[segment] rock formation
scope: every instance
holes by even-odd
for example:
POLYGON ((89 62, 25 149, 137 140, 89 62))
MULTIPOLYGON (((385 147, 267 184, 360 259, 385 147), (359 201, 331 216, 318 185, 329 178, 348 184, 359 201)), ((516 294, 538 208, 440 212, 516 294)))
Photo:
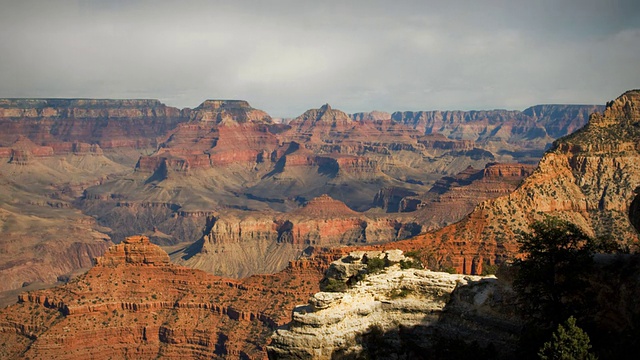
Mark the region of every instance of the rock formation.
MULTIPOLYGON (((114 150, 114 158, 122 157, 123 152, 115 150, 142 149, 154 149, 166 133, 188 117, 189 111, 169 107, 156 100, 120 100, 98 99, 0 99, 0 126, 5 130, 0 137, 0 146, 7 146, 13 143, 18 136, 22 135, 39 145, 50 146, 69 144, 79 142, 98 145, 105 150, 114 150)), ((136 156, 128 152, 127 157, 136 156)))
POLYGON ((203 272, 174 265, 168 262, 168 255, 145 237, 131 237, 112 247, 101 257, 97 259, 95 267, 64 286, 20 295, 20 302, 0 312, 0 330, 3 340, 0 346, 0 358, 51 358, 69 359, 86 358, 100 359, 133 357, 140 358, 174 357, 191 358, 264 358, 270 330, 285 323, 292 308, 318 290, 317 284, 323 271, 332 259, 299 260, 279 274, 253 277, 238 281, 219 278, 203 272))
MULTIPOLYGON (((225 273, 237 270, 236 276, 256 271, 280 269, 301 250, 299 245, 356 243, 364 241, 370 243, 404 238, 417 230, 439 226, 453 218, 449 213, 438 210, 428 214, 394 215, 376 213, 364 219, 354 216, 341 223, 333 218, 321 224, 310 220, 298 221, 282 214, 298 209, 309 200, 326 194, 360 212, 370 209, 373 198, 384 188, 404 189, 419 196, 405 198, 404 211, 424 203, 422 196, 443 176, 453 176, 470 166, 480 168, 493 161, 538 160, 515 142, 478 142, 456 135, 445 126, 430 132, 413 129, 410 121, 396 121, 388 114, 377 112, 350 116, 327 105, 314 109, 286 123, 276 123, 266 113, 238 100, 207 100, 194 109, 177 109, 153 100, 46 99, 2 99, 0 103, 0 124, 5 130, 0 136, 0 168, 7 181, 0 191, 18 196, 0 198, 0 209, 6 212, 3 235, 10 244, 25 243, 22 253, 36 254, 40 243, 61 241, 60 249, 72 249, 67 228, 80 239, 109 239, 116 243, 133 234, 144 234, 161 245, 197 242, 215 217, 219 227, 242 228, 229 222, 234 219, 244 222, 243 228, 268 229, 268 239, 288 239, 277 246, 283 256, 273 256, 272 265, 250 269, 227 263, 225 273), (25 234, 26 222, 34 230, 33 216, 43 220, 37 224, 44 230, 25 234), (332 237, 328 235, 332 226, 342 233, 332 237), (289 231, 287 220, 296 225, 296 230, 289 231), (218 215, 228 213, 232 215, 226 220, 218 215), (433 218, 434 212, 444 216, 433 218)), ((533 127, 528 122, 552 123, 558 117, 568 124, 579 123, 580 109, 542 106, 523 117, 524 127, 533 127)), ((82 260, 48 273, 49 264, 36 274, 10 280, 11 286, 67 275, 109 246, 104 240, 105 244, 86 252, 82 260)), ((478 129, 494 120, 478 115, 458 124, 478 129)), ((255 246, 249 259, 263 256, 275 248, 273 240, 255 246)), ((240 254, 250 248, 247 242, 224 241, 228 253, 240 254)), ((12 264, 33 262, 31 255, 15 263, 8 252, 0 267, 10 268, 12 264)), ((525 130, 512 126, 499 131, 506 139, 509 131, 519 133, 525 130)), ((65 263, 62 259, 43 257, 46 264, 65 263)), ((461 217, 466 208, 453 213, 461 217)), ((201 241, 193 247, 208 247, 201 241)), ((436 204, 422 208, 439 209, 436 204)))
MULTIPOLYGON (((445 132, 425 135, 381 113, 363 114, 352 117, 327 105, 310 110, 287 124, 276 124, 265 112, 253 108, 245 101, 208 100, 195 109, 182 111, 182 116, 188 119, 177 124, 153 154, 140 156, 134 174, 125 178, 118 177, 87 190, 81 202, 83 211, 97 218, 100 225, 113 229, 109 234, 116 242, 131 234, 144 233, 163 244, 197 241, 208 218, 229 208, 262 212, 269 209, 284 212, 292 211, 309 200, 325 193, 359 211, 365 211, 371 207, 372 198, 383 188, 402 188, 417 194, 425 193, 442 175, 453 175, 470 166, 479 168, 499 159, 514 160, 516 145, 510 144, 505 155, 499 155, 492 144, 490 151, 480 148, 471 140, 448 139, 445 132)), ((447 215, 447 219, 430 221, 429 227, 440 226, 454 219, 447 215)), ((473 204, 455 213, 456 219, 463 215, 473 204)), ((419 204, 410 198, 408 208, 419 204)), ((486 121, 472 118, 468 124, 486 121)), ((432 218, 430 213, 420 219, 432 218)), ((534 121, 525 116, 522 121, 534 121)))
MULTIPOLYGON (((431 351, 439 337, 456 339, 463 338, 468 342, 476 341, 484 349, 491 345, 499 348, 502 355, 512 355, 518 340, 518 330, 522 322, 516 317, 512 317, 514 306, 508 302, 510 292, 493 277, 486 278, 434 272, 420 269, 401 269, 398 262, 408 260, 398 251, 379 252, 355 252, 332 263, 332 267, 343 269, 340 273, 346 277, 368 267, 362 261, 365 257, 385 259, 387 266, 380 274, 370 274, 344 292, 320 292, 311 297, 307 305, 298 306, 293 310, 291 323, 285 328, 277 329, 268 350, 271 359, 319 359, 372 357, 389 358, 404 356, 411 358, 424 358, 431 351)), ((341 278, 331 274, 331 267, 326 275, 341 278)))
MULTIPOLYGON (((188 122, 180 124, 154 154, 140 157, 134 175, 125 179, 118 178, 87 190, 82 200, 83 210, 97 218, 100 224, 113 229, 110 234, 116 242, 132 233, 143 233, 164 244, 197 241, 201 236, 202 228, 214 223, 211 228, 215 233, 224 226, 244 230, 243 241, 236 241, 229 231, 220 233, 227 250, 239 258, 236 265, 216 263, 217 272, 222 275, 244 276, 257 271, 273 271, 280 268, 301 251, 299 244, 339 244, 353 242, 376 242, 403 238, 421 227, 412 225, 413 230, 405 231, 403 224, 412 221, 396 220, 395 216, 378 216, 367 221, 355 216, 345 220, 336 219, 320 224, 306 220, 306 225, 286 216, 269 214, 261 215, 269 208, 280 211, 291 211, 307 200, 326 193, 347 203, 354 209, 365 210, 370 207, 371 200, 382 184, 396 184, 409 173, 424 181, 414 181, 410 186, 427 190, 431 175, 424 173, 426 149, 414 137, 419 136, 416 132, 388 119, 357 123, 344 113, 326 106, 307 112, 284 127, 275 126, 265 113, 250 107, 245 101, 209 101, 194 110, 195 114, 188 122), (274 250, 273 239, 281 241, 283 234, 292 238, 277 248, 287 253, 287 257, 274 256, 274 266, 256 263, 254 267, 241 264, 252 258, 267 258, 263 253, 274 250), (229 208, 257 211, 247 216, 230 216, 226 219, 215 214, 227 213, 229 208), (335 239, 329 239, 327 230, 342 221, 332 232, 348 229, 335 239), (292 232, 275 224, 293 222, 298 229, 292 232), (263 249, 253 255, 243 255, 246 248, 263 249), (256 234, 269 233, 260 246, 254 241, 262 241, 261 235, 253 236, 253 227, 256 234), (396 160, 411 159, 410 166, 396 160), (247 247, 249 238, 255 246, 247 247), (155 236, 156 231, 167 236, 155 236), (293 250, 288 244, 297 244, 293 250), (241 219, 243 223, 230 223, 241 219)), ((438 163, 439 171, 446 172, 455 155, 447 153, 448 149, 437 149, 437 154, 446 154, 438 163)), ((206 237, 188 250, 208 248, 206 237)), ((488 159, 481 157, 472 162, 484 164, 488 159)))
POLYGON ((350 118, 355 121, 365 122, 368 121, 378 121, 391 119, 391 114, 386 112, 378 111, 373 111, 369 112, 363 112, 351 114, 350 118))
POLYGON ((559 138, 571 134, 585 125, 588 121, 590 114, 597 112, 601 112, 605 109, 604 106, 588 105, 538 105, 527 108, 522 113, 534 119, 537 124, 543 126, 547 134, 554 138, 559 138))
POLYGON ((403 198, 399 205, 400 211, 410 211, 415 209, 415 220, 427 228, 434 229, 457 222, 465 217, 479 204, 486 200, 510 194, 524 179, 533 173, 535 166, 524 164, 512 164, 489 163, 483 169, 477 170, 470 167, 454 176, 446 176, 437 181, 427 193, 421 196, 412 196, 403 198))
POLYGON ((380 189, 373 199, 372 205, 383 209, 387 212, 414 211, 419 207, 420 201, 413 201, 406 199, 417 195, 416 193, 407 189, 390 187, 392 188, 386 188, 380 189))
MULTIPOLYGON (((416 264, 397 250, 378 251, 362 250, 353 252, 333 262, 325 273, 325 292, 315 293, 306 304, 295 307, 289 324, 276 330, 267 349, 270 359, 390 358, 475 358, 512 359, 518 357, 522 332, 525 321, 518 310, 519 302, 512 288, 513 268, 501 267, 497 278, 444 273, 412 268, 416 264), (350 284, 341 288, 335 284, 350 284)), ((589 333, 595 349, 605 358, 626 358, 635 351, 637 342, 631 334, 637 332, 637 325, 634 321, 640 314, 640 307, 637 303, 640 264, 638 255, 626 255, 598 254, 588 275, 582 293, 589 303, 588 311, 579 314, 581 326, 589 333)))
POLYGON ((136 170, 145 172, 166 171, 183 172, 199 168, 209 168, 234 164, 248 164, 252 166, 261 161, 260 157, 270 153, 278 147, 278 141, 275 136, 270 130, 274 125, 269 115, 263 111, 252 108, 246 101, 224 100, 207 100, 192 111, 188 121, 181 124, 173 131, 154 154, 141 158, 136 166, 136 170))
MULTIPOLYGON (((130 357, 143 358, 171 357, 192 358, 265 358, 267 350, 272 358, 327 358, 331 356, 437 358, 443 343, 458 349, 470 343, 476 357, 513 358, 522 322, 516 314, 508 273, 499 273, 498 278, 442 273, 413 268, 417 263, 397 250, 380 251, 370 250, 352 251, 336 249, 317 253, 293 262, 283 272, 237 280, 226 279, 169 263, 166 254, 146 238, 137 236, 111 247, 89 272, 62 286, 20 295, 20 302, 0 311, 0 358, 88 358, 101 359, 130 357), (355 278, 348 289, 338 292, 318 292, 318 283, 324 271, 326 278, 349 280, 355 278)), ((621 341, 636 343, 629 334, 636 329, 632 319, 640 315, 637 303, 640 268, 637 257, 609 255, 599 260, 590 282, 594 301, 594 311, 586 316, 587 325, 601 330, 595 340, 606 348, 613 349, 621 341)))
POLYGON ((425 134, 442 134, 452 139, 471 140, 475 142, 488 142, 503 141, 513 144, 518 144, 521 149, 533 148, 540 149, 540 145, 548 144, 555 139, 569 134, 586 124, 590 114, 594 112, 601 112, 604 107, 592 105, 537 105, 521 111, 494 110, 488 111, 439 111, 395 112, 390 116, 394 120, 409 125, 425 134))
POLYGON ((95 261, 96 266, 111 267, 116 267, 120 265, 133 264, 141 264, 157 266, 168 265, 170 262, 168 254, 157 246, 150 243, 148 238, 143 236, 134 236, 126 239, 120 244, 110 247, 108 252, 105 256, 97 257, 95 261))
MULTIPOLYGON (((436 182, 426 194, 417 194, 406 189, 398 188, 389 188, 381 189, 374 199, 374 205, 379 206, 389 212, 408 212, 435 207, 448 207, 452 210, 458 210, 463 216, 469 213, 479 203, 487 199, 509 194, 519 185, 521 181, 533 172, 536 166, 524 164, 511 164, 489 163, 481 170, 470 167, 455 175, 443 177, 436 182)), ((461 218, 442 218, 453 223, 461 218)), ((430 216, 436 216, 435 212, 430 216)))
POLYGON ((629 207, 636 195, 634 191, 640 183, 640 150, 638 146, 640 135, 640 91, 635 90, 627 92, 608 104, 603 114, 594 113, 586 126, 574 133, 555 142, 553 147, 544 155, 535 171, 512 194, 483 202, 463 221, 433 233, 427 234, 403 245, 393 244, 404 249, 424 248, 424 259, 433 265, 440 264, 451 266, 461 273, 474 274, 481 273, 483 265, 505 261, 517 253, 516 235, 517 231, 528 231, 528 225, 545 214, 561 217, 579 226, 591 236, 604 236, 614 238, 621 247, 636 251, 638 244, 638 235, 629 221, 629 207))
POLYGON ((327 247, 362 244, 373 244, 404 239, 417 234, 421 231, 421 226, 408 217, 401 214, 385 216, 355 212, 344 204, 324 194, 311 200, 301 208, 288 213, 277 213, 273 212, 251 213, 232 211, 214 215, 208 217, 203 237, 193 244, 172 254, 173 261, 186 266, 203 270, 218 275, 232 277, 241 277, 259 273, 272 273, 285 268, 290 261, 297 258, 309 247, 327 247))
MULTIPOLYGON (((391 248, 410 250, 432 269, 441 268, 476 275, 516 254, 515 233, 546 213, 569 219, 593 235, 610 235, 633 251, 637 245, 637 188, 640 183, 639 152, 640 91, 629 91, 608 105, 603 114, 594 114, 585 128, 556 142, 535 171, 513 193, 483 202, 464 220, 445 229, 390 244, 372 244, 375 239, 400 239, 414 231, 415 213, 354 212, 352 204, 369 203, 382 188, 396 187, 418 194, 401 198, 426 203, 422 195, 434 184, 432 195, 444 201, 473 197, 474 191, 503 193, 502 180, 511 187, 530 170, 523 165, 484 165, 501 154, 492 147, 504 140, 509 154, 548 141, 551 127, 525 125, 530 117, 550 126, 554 111, 547 107, 536 108, 516 122, 499 127, 480 114, 429 119, 455 140, 417 132, 382 116, 349 117, 327 105, 287 124, 276 124, 244 102, 207 101, 197 110, 179 110, 179 116, 153 102, 108 102, 126 110, 110 110, 92 100, 46 103, 15 100, 0 102, 6 125, 28 124, 2 140, 0 171, 1 276, 13 288, 20 280, 12 271, 38 273, 32 279, 52 282, 41 274, 64 274, 87 265, 87 259, 102 254, 111 243, 105 234, 114 234, 125 239, 105 252, 92 269, 60 287, 21 294, 19 303, 0 311, 0 357, 50 358, 265 357, 271 331, 293 320, 287 331, 279 330, 270 349, 272 354, 286 356, 378 354, 383 357, 432 353, 432 339, 464 339, 510 351, 519 323, 510 310, 509 291, 499 280, 400 268, 408 260, 391 248), (125 238, 136 227, 162 241, 173 242, 176 238, 203 237, 181 254, 202 260, 210 253, 220 263, 231 257, 245 261, 262 255, 284 270, 234 281, 169 263, 168 256, 146 237, 125 238), (116 116, 131 116, 150 128, 172 127, 151 156, 140 155, 137 171, 122 171, 130 159, 154 142, 139 143, 136 133, 114 136, 114 143, 92 123, 119 130, 116 116), (323 272, 349 248, 318 249, 311 245, 339 245, 360 239, 369 247, 340 261, 345 281, 355 286, 343 293, 319 293, 305 306, 293 309, 318 291, 323 272), (72 107, 73 119, 87 119, 86 124, 61 116, 66 130, 48 131, 55 121, 50 108, 72 107), (390 266, 378 274, 364 272, 366 279, 359 277, 375 258, 390 266), (82 209, 98 218, 98 222, 75 209, 78 194, 83 192, 82 209), (447 127, 453 118, 471 125, 454 131, 447 127), (475 136, 484 136, 482 147, 464 142, 475 136), (323 126, 334 138, 312 129, 323 126), (287 260, 304 250, 304 256, 294 261, 287 260), (145 106, 159 112, 135 112, 145 106), (318 329, 334 336, 316 336, 318 329), (16 260, 14 253, 28 254, 16 260)), ((640 316, 633 303, 639 287, 604 275, 594 298, 612 300, 615 306, 593 316, 607 323, 606 331, 617 336, 634 327, 624 322, 640 316)), ((629 278, 637 279, 637 264, 621 267, 629 278)), ((232 261, 225 263, 231 271, 246 271, 232 261)), ((613 258, 603 266, 616 267, 620 258, 613 258)))

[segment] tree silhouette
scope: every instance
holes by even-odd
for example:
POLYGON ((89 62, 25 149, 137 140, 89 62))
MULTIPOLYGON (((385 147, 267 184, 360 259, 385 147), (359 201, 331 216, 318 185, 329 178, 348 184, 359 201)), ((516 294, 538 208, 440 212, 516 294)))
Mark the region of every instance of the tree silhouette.
POLYGON ((518 270, 514 282, 514 286, 519 296, 523 314, 542 328, 551 329, 563 320, 584 310, 586 306, 584 292, 587 283, 586 276, 592 267, 593 263, 593 254, 596 248, 596 242, 578 227, 570 222, 553 217, 547 216, 544 220, 536 222, 531 226, 533 233, 522 233, 519 238, 520 248, 523 258, 517 260, 514 264, 518 270))

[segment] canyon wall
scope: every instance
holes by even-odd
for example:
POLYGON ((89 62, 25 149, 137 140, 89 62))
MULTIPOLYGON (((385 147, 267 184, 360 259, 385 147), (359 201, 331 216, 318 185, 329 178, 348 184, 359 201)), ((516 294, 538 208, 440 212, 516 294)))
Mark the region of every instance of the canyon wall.
POLYGON ((65 285, 51 289, 22 294, 19 303, 0 312, 0 332, 4 341, 0 345, 0 358, 23 357, 36 358, 83 359, 180 357, 185 358, 264 358, 270 330, 285 323, 293 306, 304 301, 317 290, 317 284, 323 271, 334 258, 330 257, 295 262, 280 274, 256 276, 239 281, 221 278, 199 271, 170 264, 168 255, 145 237, 129 238, 110 248, 91 270, 65 285))
POLYGON ((640 91, 635 90, 627 92, 608 104, 603 114, 596 113, 592 115, 587 125, 576 132, 555 142, 553 147, 544 155, 535 171, 511 194, 483 202, 466 218, 460 222, 436 232, 423 235, 403 245, 402 249, 421 248, 424 254, 423 259, 435 266, 439 264, 452 267, 458 272, 470 274, 481 273, 483 265, 491 265, 511 259, 517 252, 516 234, 520 231, 528 231, 531 223, 546 214, 560 217, 576 224, 592 237, 612 237, 622 249, 637 251, 638 235, 629 220, 629 208, 636 195, 634 191, 640 183, 640 150, 637 144, 640 138, 640 91))
MULTIPOLYGON (((309 111, 285 125, 275 124, 267 114, 242 101, 208 101, 192 111, 188 122, 180 123, 167 137, 153 154, 141 156, 134 173, 125 178, 119 177, 87 189, 79 202, 84 212, 96 217, 101 225, 112 229, 110 234, 116 242, 131 234, 142 233, 163 244, 198 241, 209 216, 229 210, 250 210, 256 219, 242 220, 246 222, 263 222, 260 214, 269 209, 284 213, 297 209, 311 199, 325 194, 344 202, 351 208, 361 211, 369 209, 376 192, 384 185, 404 185, 425 193, 438 175, 433 174, 455 172, 467 164, 482 166, 494 157, 488 152, 478 156, 464 153, 467 149, 475 150, 469 145, 456 146, 457 141, 439 137, 439 141, 454 144, 442 146, 437 143, 420 144, 421 135, 416 131, 387 119, 382 120, 354 121, 346 114, 327 105, 309 111), (434 163, 429 157, 438 157, 434 163), (429 171, 431 165, 438 169, 429 171)), ((404 221, 382 215, 371 221, 351 220, 343 225, 352 228, 338 241, 319 238, 327 235, 326 231, 295 225, 303 231, 299 240, 293 231, 294 244, 344 243, 362 241, 367 236, 370 242, 387 241, 398 238, 394 234, 404 221), (377 227, 392 228, 386 237, 377 227)), ((291 220, 282 214, 268 215, 284 222, 291 220)), ((257 247, 265 250, 272 245, 265 243, 257 247)), ((272 228, 271 219, 267 219, 264 226, 272 228)), ((238 272, 235 276, 246 275, 249 269, 238 272)), ((287 263, 278 259, 278 268, 287 263)), ((259 267, 251 271, 274 269, 259 267)), ((228 267, 238 269, 239 264, 228 267)), ((290 248, 287 253, 297 253, 290 248)), ((231 275, 227 269, 224 274, 231 275)))
POLYGON ((404 239, 419 234, 422 227, 408 216, 396 215, 383 216, 356 212, 350 209, 343 203, 324 195, 310 201, 301 208, 288 213, 254 212, 249 214, 229 211, 208 217, 203 237, 191 245, 172 254, 172 262, 203 270, 216 275, 231 277, 242 277, 258 273, 272 273, 284 269, 290 261, 297 258, 308 248, 382 243, 404 239))
POLYGON ((165 134, 179 123, 188 119, 189 109, 181 110, 167 106, 156 100, 69 99, 0 99, 0 125, 5 130, 0 137, 0 146, 9 146, 21 135, 39 145, 52 146, 58 145, 64 147, 66 143, 78 143, 97 144, 103 149, 154 149, 165 134))
MULTIPOLYGON (((499 111, 470 116, 445 116, 441 130, 414 129, 408 115, 397 121, 391 115, 378 112, 351 116, 327 105, 308 111, 285 124, 274 122, 266 112, 251 107, 245 100, 207 100, 194 109, 177 109, 153 100, 47 99, 0 99, 0 123, 6 131, 0 135, 0 167, 3 177, 1 202, 7 248, 18 249, 15 244, 25 244, 20 253, 40 254, 37 249, 50 249, 46 242, 60 242, 60 247, 73 251, 67 228, 79 239, 108 239, 116 243, 133 234, 144 234, 160 245, 185 244, 180 259, 215 245, 221 274, 240 276, 283 268, 307 246, 371 243, 396 240, 455 221, 469 211, 478 199, 496 195, 500 185, 466 193, 453 184, 446 195, 429 196, 429 189, 444 176, 452 177, 470 167, 481 169, 488 163, 498 161, 536 161, 535 156, 519 153, 522 147, 517 142, 488 144, 453 134, 448 125, 466 133, 494 131, 488 127, 514 116, 530 127, 559 119, 568 124, 580 124, 581 108, 550 106, 535 107, 528 115, 517 116, 499 111), (324 193, 360 212, 369 210, 380 189, 396 189, 417 195, 391 201, 381 200, 386 213, 373 209, 369 215, 350 215, 343 221, 339 213, 322 221, 287 215, 324 193), (254 226, 267 229, 264 237, 244 233, 204 232, 220 240, 215 244, 202 235, 213 217, 233 229, 254 226), (219 217, 221 213, 247 212, 249 216, 219 217), (35 229, 34 216, 43 230, 29 235, 25 228, 35 229), (273 252, 272 259, 252 266, 250 259, 266 259, 273 252), (389 206, 397 207, 401 214, 389 214, 389 206), (231 253, 238 261, 229 260, 231 253)), ((11 286, 67 276, 109 245, 105 244, 91 249, 76 265, 57 268, 51 265, 66 260, 42 255, 42 271, 21 278, 18 264, 41 263, 33 256, 14 257, 7 250, 0 265, 12 277, 11 286)), ((512 124, 494 135, 525 131, 512 124)), ((208 259, 196 263, 211 270, 208 259)))
MULTIPOLYGON (((467 170, 472 153, 460 164, 451 160, 466 144, 443 145, 378 141, 360 145, 332 142, 310 128, 301 136, 276 143, 269 140, 286 133, 289 125, 277 127, 258 111, 248 110, 244 103, 232 103, 227 117, 224 102, 208 102, 201 117, 188 118, 195 123, 177 126, 174 131, 191 131, 193 137, 168 135, 143 165, 121 177, 100 179, 90 173, 99 163, 119 172, 123 165, 103 156, 88 142, 76 146, 81 152, 56 155, 54 147, 29 136, 10 140, 17 150, 28 149, 30 153, 7 151, 0 181, 9 191, 0 192, 0 220, 4 229, 1 256, 22 252, 22 242, 42 252, 20 263, 18 269, 37 269, 41 258, 44 271, 68 271, 53 268, 63 255, 73 267, 85 267, 87 259, 105 251, 112 229, 105 228, 107 219, 121 228, 139 226, 140 220, 160 225, 142 227, 159 240, 173 241, 170 224, 180 227, 178 219, 198 219, 182 228, 199 228, 203 239, 179 255, 196 259, 216 253, 210 264, 234 257, 256 244, 272 244, 272 249, 258 245, 255 254, 280 254, 272 262, 285 269, 275 274, 254 276, 239 280, 227 279, 169 263, 169 256, 145 237, 131 237, 108 249, 88 272, 59 287, 21 294, 19 303, 0 311, 0 357, 59 358, 155 358, 160 357, 265 358, 268 345, 276 356, 354 355, 366 350, 384 356, 426 354, 432 344, 417 341, 435 336, 497 344, 498 350, 509 354, 519 323, 510 310, 509 289, 495 279, 389 267, 343 293, 317 295, 322 274, 350 248, 318 249, 311 245, 341 245, 351 231, 366 240, 398 236, 399 230, 390 219, 408 214, 359 213, 324 196, 303 207, 314 191, 275 197, 265 188, 278 182, 282 188, 324 188, 351 196, 372 195, 390 184, 410 190, 426 189, 444 175, 452 177, 438 183, 431 196, 454 194, 465 186, 496 190, 502 196, 482 203, 463 221, 440 230, 390 244, 371 244, 365 251, 410 250, 432 269, 443 268, 465 274, 479 274, 517 254, 516 233, 546 214, 567 218, 594 236, 612 236, 623 247, 636 250, 639 235, 634 227, 640 174, 639 148, 640 91, 629 91, 608 105, 603 114, 594 114, 585 128, 556 142, 535 171, 509 196, 494 180, 514 185, 531 170, 520 165, 486 166, 488 156, 477 161, 482 172, 467 170), (267 131, 245 143, 277 147, 241 161, 213 166, 210 158, 222 126, 253 126, 267 131), (81 181, 65 180, 69 187, 84 189, 85 212, 95 212, 98 222, 73 208, 71 191, 51 184, 51 180, 82 173, 81 181), (417 174, 424 161, 443 165, 433 178, 417 174), (360 181, 373 171, 382 173, 384 181, 360 181), (71 165, 54 172, 52 163, 62 159, 71 165), (53 224, 50 210, 66 219, 61 226, 53 224), (145 209, 144 217, 126 220, 126 215, 145 209), (236 221, 222 211, 243 211, 236 221), (270 334, 293 320, 287 330, 279 329, 271 345, 270 334), (261 221, 250 218, 261 212, 272 212, 261 221), (288 208, 288 213, 275 213, 270 206, 288 208), (59 236, 81 242, 70 247, 59 236), (282 158, 292 161, 282 167, 276 166, 282 158), (299 259, 287 262, 285 258, 302 255, 299 259), (47 259, 57 248, 62 253, 47 259), (327 158, 321 167, 317 157, 327 158), (37 198, 30 198, 37 187, 37 198)), ((624 277, 602 276, 595 298, 611 304, 598 317, 609 321, 606 330, 619 337, 634 327, 627 322, 639 316, 634 301, 639 287, 626 281, 637 278, 637 264, 630 255, 629 264, 613 256, 602 265, 624 270, 624 277)), ((343 138, 362 121, 346 117, 326 106, 306 118, 333 126, 343 138)), ((397 126, 386 120, 372 118, 371 130, 397 126)), ((230 271, 249 271, 230 261, 230 271)), ((3 271, 16 265, 6 256, 3 271)), ((412 133, 398 128, 396 139, 412 133)))
POLYGON ((392 120, 409 125, 425 134, 442 134, 452 139, 471 140, 476 142, 503 141, 510 143, 519 143, 525 147, 537 147, 541 144, 550 143, 553 139, 568 135, 586 124, 590 114, 604 111, 604 106, 588 105, 537 105, 521 111, 498 110, 478 111, 416 111, 396 112, 391 115, 392 120))

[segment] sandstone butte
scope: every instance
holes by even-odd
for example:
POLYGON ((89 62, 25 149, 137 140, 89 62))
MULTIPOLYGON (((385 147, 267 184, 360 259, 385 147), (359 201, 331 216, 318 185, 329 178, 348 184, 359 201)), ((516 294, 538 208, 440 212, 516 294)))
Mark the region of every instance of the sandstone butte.
POLYGON ((629 219, 631 205, 636 197, 640 184, 640 90, 630 90, 608 104, 604 112, 592 114, 587 125, 574 133, 556 141, 551 149, 542 157, 536 170, 511 194, 482 202, 462 221, 436 231, 390 245, 395 248, 420 251, 422 260, 433 267, 453 268, 457 273, 472 274, 482 273, 483 267, 503 262, 513 257, 517 252, 516 234, 520 231, 528 231, 529 224, 547 214, 560 217, 579 225, 588 235, 611 237, 622 247, 634 252, 638 251, 638 236, 629 219))
POLYGON ((239 281, 217 277, 204 272, 171 264, 167 253, 143 236, 128 237, 120 244, 110 247, 104 256, 97 258, 94 267, 71 282, 59 287, 22 294, 19 303, 0 311, 0 331, 3 340, 0 346, 0 358, 63 359, 154 358, 266 358, 265 347, 272 329, 288 322, 290 313, 295 305, 306 302, 310 295, 318 291, 318 283, 325 269, 340 254, 326 253, 311 258, 292 262, 288 268, 277 274, 254 276, 239 281))

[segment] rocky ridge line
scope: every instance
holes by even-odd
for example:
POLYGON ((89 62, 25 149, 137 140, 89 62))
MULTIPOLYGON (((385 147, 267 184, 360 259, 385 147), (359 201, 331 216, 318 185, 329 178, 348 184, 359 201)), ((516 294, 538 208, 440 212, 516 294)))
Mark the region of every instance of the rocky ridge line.
POLYGON ((410 240, 392 245, 405 250, 422 249, 423 253, 422 260, 434 267, 452 267, 458 272, 468 274, 480 274, 484 266, 504 262, 517 254, 516 233, 529 230, 529 224, 547 214, 560 217, 578 225, 589 235, 611 237, 624 249, 637 251, 639 238, 628 217, 630 205, 636 195, 634 191, 640 183, 640 89, 627 92, 608 104, 603 114, 593 113, 588 124, 573 134, 556 141, 551 149, 541 159, 537 168, 513 193, 479 204, 472 213, 460 222, 435 232, 422 235, 410 240))
POLYGON ((132 357, 143 358, 170 357, 202 357, 217 358, 234 357, 263 358, 268 332, 288 321, 288 312, 318 289, 318 281, 334 255, 326 254, 310 259, 292 262, 288 268, 276 275, 253 276, 240 281, 221 278, 200 271, 177 266, 168 262, 168 255, 157 246, 150 243, 148 237, 129 237, 122 243, 111 247, 87 273, 60 287, 21 294, 19 303, 0 313, 0 331, 4 340, 0 347, 0 357, 59 358, 65 359, 94 358, 98 359, 132 357))

